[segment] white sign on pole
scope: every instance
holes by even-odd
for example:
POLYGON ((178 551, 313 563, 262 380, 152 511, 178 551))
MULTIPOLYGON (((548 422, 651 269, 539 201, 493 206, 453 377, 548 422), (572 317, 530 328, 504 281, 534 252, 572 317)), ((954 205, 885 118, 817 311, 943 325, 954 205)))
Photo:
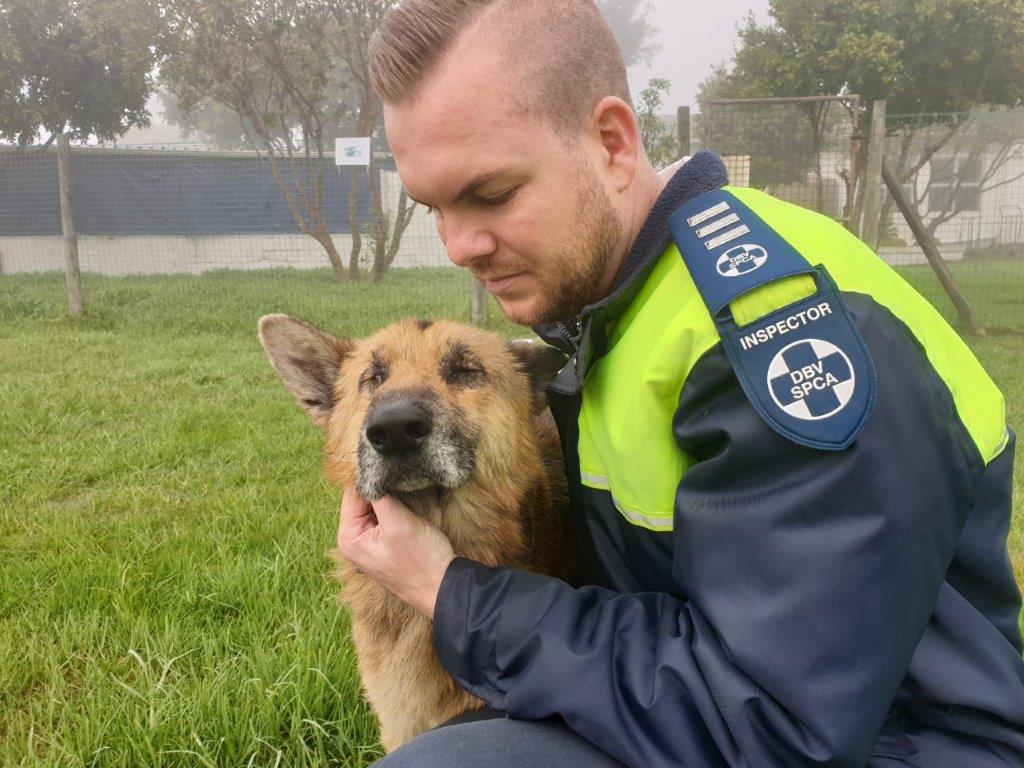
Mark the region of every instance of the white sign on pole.
POLYGON ((371 155, 371 138, 366 136, 361 138, 337 138, 335 146, 335 158, 337 166, 369 166, 371 155))

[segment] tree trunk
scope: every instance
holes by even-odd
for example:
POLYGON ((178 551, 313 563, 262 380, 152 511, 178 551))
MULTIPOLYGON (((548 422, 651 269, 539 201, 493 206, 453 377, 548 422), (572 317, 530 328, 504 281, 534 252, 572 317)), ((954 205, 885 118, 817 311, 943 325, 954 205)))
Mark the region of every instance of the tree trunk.
POLYGON ((390 227, 389 217, 384 210, 379 166, 372 163, 368 170, 372 204, 375 222, 376 233, 374 247, 373 281, 377 283, 381 282, 390 265, 388 258, 388 234, 390 227))
POLYGON ((349 167, 350 181, 348 213, 349 228, 352 240, 349 261, 349 278, 354 282, 360 281, 359 262, 362 249, 362 237, 360 231, 358 212, 360 187, 360 169, 356 167, 349 167))
POLYGON ((332 237, 326 228, 321 227, 309 232, 310 236, 314 238, 326 251, 332 267, 336 281, 340 283, 346 282, 347 277, 344 266, 332 237))
POLYGON ((80 317, 84 309, 84 302, 82 290, 77 237, 73 215, 72 184, 70 164, 70 150, 68 136, 62 132, 57 138, 57 149, 60 207, 69 313, 73 317, 80 317))

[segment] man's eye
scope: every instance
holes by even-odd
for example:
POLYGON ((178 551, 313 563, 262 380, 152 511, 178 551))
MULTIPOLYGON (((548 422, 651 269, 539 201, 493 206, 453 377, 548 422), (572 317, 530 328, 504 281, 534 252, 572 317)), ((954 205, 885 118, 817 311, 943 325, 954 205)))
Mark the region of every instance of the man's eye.
POLYGON ((515 187, 505 192, 495 196, 489 197, 484 197, 480 198, 480 203, 485 206, 490 207, 495 207, 500 206, 510 201, 515 195, 519 188, 515 187))

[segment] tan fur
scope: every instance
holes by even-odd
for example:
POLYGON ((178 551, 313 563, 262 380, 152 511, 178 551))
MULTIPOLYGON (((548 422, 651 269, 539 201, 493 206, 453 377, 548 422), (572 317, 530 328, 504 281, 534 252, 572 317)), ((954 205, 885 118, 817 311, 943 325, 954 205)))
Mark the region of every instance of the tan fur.
MULTIPOLYGON (((552 420, 546 410, 538 417, 537 390, 522 369, 522 362, 498 336, 455 323, 406 321, 386 328, 369 338, 356 343, 340 340, 290 317, 270 316, 260 321, 261 339, 284 382, 315 421, 326 430, 325 474, 339 487, 354 486, 357 475, 357 452, 367 411, 375 398, 424 386, 443 399, 477 437, 475 471, 467 483, 439 494, 433 489, 398 495, 412 510, 438 526, 450 539, 457 554, 490 565, 512 565, 565 578, 572 576, 563 533, 566 492, 560 448, 552 420), (459 388, 443 381, 438 363, 453 341, 466 346, 488 373, 485 386, 459 388), (359 381, 376 354, 389 360, 390 377, 372 394, 360 389, 359 381), (336 376, 319 386, 330 386, 330 393, 318 392, 315 379, 332 355, 336 362, 336 376)), ((438 661, 432 649, 432 622, 359 573, 335 551, 336 575, 343 585, 341 600, 350 610, 359 669, 366 694, 381 724, 381 741, 388 752, 420 733, 483 704, 459 688, 438 661)))

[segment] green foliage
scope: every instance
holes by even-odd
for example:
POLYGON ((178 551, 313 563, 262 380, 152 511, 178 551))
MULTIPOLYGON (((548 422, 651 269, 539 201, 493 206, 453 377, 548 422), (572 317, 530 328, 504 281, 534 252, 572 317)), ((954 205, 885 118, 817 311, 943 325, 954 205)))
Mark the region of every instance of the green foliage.
POLYGON ((981 103, 1011 104, 1024 99, 1024 0, 924 0, 915 3, 886 0, 770 0, 772 23, 761 26, 751 14, 742 28, 732 70, 726 75, 729 98, 858 94, 866 100, 887 99, 889 111, 907 113, 963 111, 981 103))
POLYGON ((134 126, 147 126, 150 118, 145 104, 151 91, 154 60, 152 46, 157 23, 157 8, 150 0, 28 0, 6 0, 0 7, 0 137, 26 145, 43 135, 65 132, 74 140, 84 140, 92 136, 104 140, 115 139, 134 126))
MULTIPOLYGON (((227 128, 228 144, 244 139, 261 152, 299 228, 323 247, 339 281, 346 279, 346 267, 329 232, 323 209, 323 162, 303 182, 286 181, 280 161, 297 158, 322 160, 338 135, 373 136, 379 129, 382 105, 370 86, 367 59, 368 41, 394 0, 160 0, 164 28, 159 40, 162 81, 173 98, 172 114, 177 113, 178 121, 209 135, 223 137, 227 128), (228 128, 226 110, 237 116, 237 129, 228 128)), ((374 218, 373 276, 378 279, 389 268, 413 213, 403 191, 397 207, 404 213, 390 221, 376 187, 371 187, 374 218)), ((354 237, 347 268, 348 277, 357 281, 363 240, 354 237)), ((359 180, 350 191, 349 221, 352 232, 357 231, 359 180)), ((373 159, 368 176, 377 178, 373 159)))
POLYGON ((724 67, 718 66, 699 87, 697 97, 701 115, 697 133, 703 144, 724 156, 750 157, 750 185, 756 188, 772 191, 783 185, 805 181, 816 161, 814 133, 816 124, 810 117, 816 117, 800 110, 794 105, 759 105, 751 107, 732 106, 722 107, 711 104, 712 99, 741 98, 742 90, 724 67))
POLYGON ((648 156, 655 168, 665 168, 679 158, 678 141, 672 130, 661 120, 661 109, 663 101, 663 95, 671 89, 670 81, 663 78, 650 79, 646 88, 641 92, 638 114, 638 119, 642 140, 648 156))

